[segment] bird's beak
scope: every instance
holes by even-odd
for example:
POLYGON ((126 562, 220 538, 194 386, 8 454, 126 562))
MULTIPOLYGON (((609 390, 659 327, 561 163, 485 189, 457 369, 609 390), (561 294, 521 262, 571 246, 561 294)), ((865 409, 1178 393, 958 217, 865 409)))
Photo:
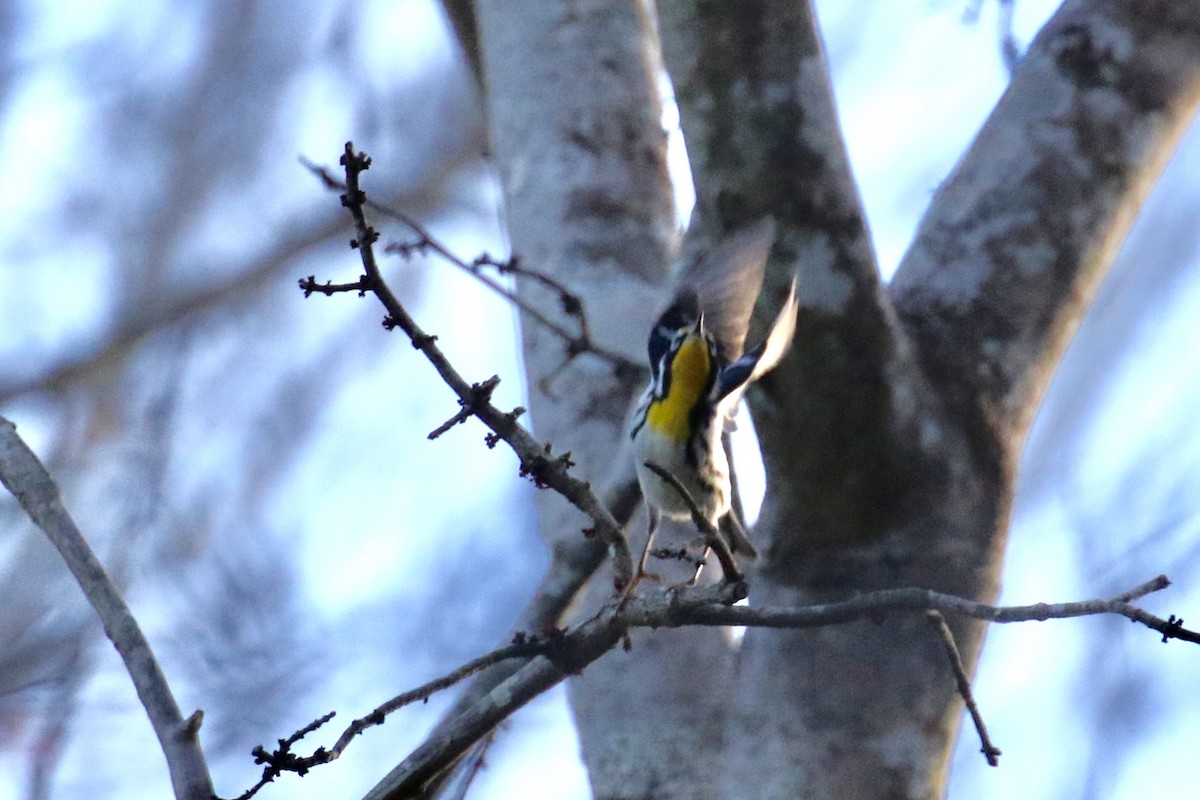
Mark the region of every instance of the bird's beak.
POLYGON ((700 313, 697 317, 694 327, 694 331, 697 335, 701 335, 703 333, 704 329, 703 325, 704 317, 703 313, 700 313))

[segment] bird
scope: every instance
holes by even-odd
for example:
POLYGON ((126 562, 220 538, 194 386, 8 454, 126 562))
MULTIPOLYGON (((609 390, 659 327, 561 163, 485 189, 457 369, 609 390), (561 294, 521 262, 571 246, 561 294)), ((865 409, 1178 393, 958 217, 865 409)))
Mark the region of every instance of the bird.
POLYGON ((734 232, 682 271, 673 298, 652 327, 648 342, 650 382, 634 411, 630 431, 637 475, 649 517, 647 540, 639 563, 638 576, 645 576, 647 559, 661 518, 690 520, 692 512, 678 491, 645 465, 649 460, 678 479, 706 518, 722 532, 732 552, 752 559, 758 555, 732 508, 732 482, 727 451, 722 439, 732 428, 732 417, 747 387, 778 364, 790 347, 796 328, 798 302, 794 277, 789 292, 764 341, 743 353, 752 311, 762 287, 766 262, 777 233, 774 220, 769 216, 734 232))

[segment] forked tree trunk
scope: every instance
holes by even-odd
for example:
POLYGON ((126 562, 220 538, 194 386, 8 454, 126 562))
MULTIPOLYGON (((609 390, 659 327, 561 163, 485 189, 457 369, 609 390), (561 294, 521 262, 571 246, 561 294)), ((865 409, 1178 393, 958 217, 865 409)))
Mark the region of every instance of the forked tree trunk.
MULTIPOLYGON (((796 345, 783 365, 750 396, 768 473, 768 491, 755 537, 766 557, 750 578, 753 604, 792 604, 844 598, 869 589, 917 585, 989 601, 996 595, 1019 450, 1051 371, 1156 176, 1194 112, 1200 90, 1200 2, 1069 1, 1039 35, 992 116, 930 208, 894 282, 881 286, 835 117, 820 40, 807 2, 664 0, 657 7, 633 0, 490 0, 476 4, 484 88, 514 251, 580 293, 596 338, 637 358, 662 300, 675 239, 658 92, 661 47, 678 96, 698 193, 697 214, 684 247, 701 247, 746 221, 771 212, 781 225, 763 302, 775 309, 785 280, 799 271, 802 307, 796 345)), ((750 631, 736 651, 717 630, 676 630, 635 637, 632 652, 612 652, 573 681, 570 693, 596 798, 807 798, 811 800, 941 797, 960 708, 944 655, 920 618, 896 617, 810 631, 750 631)), ((527 324, 524 339, 534 430, 574 457, 580 472, 600 484, 631 470, 619 450, 635 378, 585 356, 561 371, 562 342, 527 324)), ((544 532, 564 563, 595 564, 595 547, 581 542, 582 520, 547 495, 541 512, 544 532)), ((982 625, 955 622, 958 645, 972 668, 981 649, 982 625)), ((539 598, 563 589, 553 570, 539 598)))

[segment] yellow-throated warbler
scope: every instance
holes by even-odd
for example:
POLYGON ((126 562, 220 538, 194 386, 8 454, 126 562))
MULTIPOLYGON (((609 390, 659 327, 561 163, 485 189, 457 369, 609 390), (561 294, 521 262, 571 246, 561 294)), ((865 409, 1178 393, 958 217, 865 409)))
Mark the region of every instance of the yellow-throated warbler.
POLYGON ((763 343, 742 353, 753 307, 761 290, 766 261, 775 237, 774 221, 767 218, 734 234, 695 262, 681 277, 679 291, 653 327, 648 345, 652 379, 635 413, 632 431, 638 477, 650 517, 648 540, 640 563, 643 570, 660 517, 690 520, 691 512, 676 490, 644 466, 644 460, 653 461, 677 478, 711 522, 725 535, 733 552, 752 557, 757 553, 730 512, 732 496, 729 462, 722 438, 747 386, 775 366, 791 344, 796 324, 797 303, 794 280, 786 301, 763 343))

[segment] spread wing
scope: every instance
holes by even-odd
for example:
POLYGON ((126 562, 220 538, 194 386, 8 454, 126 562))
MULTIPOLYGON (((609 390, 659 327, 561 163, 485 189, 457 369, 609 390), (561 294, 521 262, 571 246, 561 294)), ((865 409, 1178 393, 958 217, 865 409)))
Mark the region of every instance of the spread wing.
POLYGON ((677 299, 693 292, 703 313, 705 329, 714 336, 723 363, 730 363, 742 356, 747 331, 755 302, 761 290, 766 263, 776 235, 775 221, 769 216, 740 229, 724 239, 685 268, 679 279, 680 290, 677 299))
POLYGON ((798 302, 796 291, 796 278, 792 279, 786 301, 775 319, 765 340, 727 366, 721 373, 718 398, 736 397, 751 383, 776 366, 789 349, 795 334, 798 302))

